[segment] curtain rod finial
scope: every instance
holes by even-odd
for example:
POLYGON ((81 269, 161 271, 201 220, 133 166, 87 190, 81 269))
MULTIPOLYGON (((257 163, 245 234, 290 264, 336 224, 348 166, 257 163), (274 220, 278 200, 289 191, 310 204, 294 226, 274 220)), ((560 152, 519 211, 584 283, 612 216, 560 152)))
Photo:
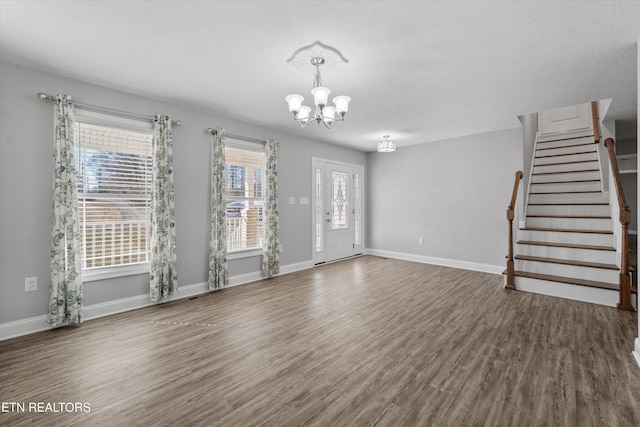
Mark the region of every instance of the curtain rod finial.
POLYGON ((50 101, 54 100, 54 97, 47 94, 43 92, 39 92, 37 95, 39 99, 46 101, 50 101))

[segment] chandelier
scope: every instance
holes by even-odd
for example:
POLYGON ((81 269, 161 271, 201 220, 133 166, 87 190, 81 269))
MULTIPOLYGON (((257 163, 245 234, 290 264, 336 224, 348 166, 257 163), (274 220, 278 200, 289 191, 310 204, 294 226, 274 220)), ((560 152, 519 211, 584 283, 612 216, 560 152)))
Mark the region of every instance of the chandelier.
POLYGON ((387 139, 391 136, 387 135, 384 135, 382 141, 378 142, 377 149, 378 152, 392 152, 396 150, 396 143, 387 139))
POLYGON ((320 70, 320 66, 325 64, 325 59, 320 56, 315 56, 310 59, 310 64, 316 68, 313 87, 310 91, 314 98, 315 110, 312 116, 312 108, 302 105, 304 97, 298 94, 290 94, 284 99, 288 104, 289 110, 293 115, 294 119, 300 123, 301 127, 305 127, 310 123, 314 121, 318 124, 323 123, 327 128, 331 128, 333 121, 344 121, 344 117, 348 110, 348 104, 352 98, 343 95, 334 97, 332 101, 334 106, 328 105, 328 97, 331 92, 329 88, 322 86, 320 70))

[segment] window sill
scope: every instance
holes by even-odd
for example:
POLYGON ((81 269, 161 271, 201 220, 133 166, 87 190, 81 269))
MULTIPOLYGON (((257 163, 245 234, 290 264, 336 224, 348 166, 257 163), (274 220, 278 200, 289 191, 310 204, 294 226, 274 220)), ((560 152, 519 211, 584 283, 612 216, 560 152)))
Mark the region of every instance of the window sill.
POLYGON ((227 255, 227 259, 230 260, 245 258, 251 257, 260 256, 262 255, 262 251, 261 247, 256 249, 241 250, 239 251, 229 252, 227 255))
POLYGON ((140 263, 121 266, 102 267, 87 269, 82 271, 82 279, 83 283, 88 282, 112 278, 128 276, 147 273, 148 274, 150 270, 150 263, 146 262, 144 263, 140 263))

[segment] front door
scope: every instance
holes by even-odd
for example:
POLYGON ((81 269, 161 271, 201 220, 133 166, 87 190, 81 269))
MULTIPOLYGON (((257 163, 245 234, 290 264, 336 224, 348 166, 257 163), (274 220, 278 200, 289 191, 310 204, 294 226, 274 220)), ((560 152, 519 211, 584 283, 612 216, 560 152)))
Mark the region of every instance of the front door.
POLYGON ((327 208, 325 217, 327 250, 327 262, 354 255, 352 200, 353 171, 352 167, 335 164, 327 163, 326 183, 325 204, 327 208))
POLYGON ((328 262, 362 253, 363 249, 362 228, 362 198, 363 190, 362 186, 363 170, 361 166, 351 165, 318 160, 314 160, 314 263, 328 262))

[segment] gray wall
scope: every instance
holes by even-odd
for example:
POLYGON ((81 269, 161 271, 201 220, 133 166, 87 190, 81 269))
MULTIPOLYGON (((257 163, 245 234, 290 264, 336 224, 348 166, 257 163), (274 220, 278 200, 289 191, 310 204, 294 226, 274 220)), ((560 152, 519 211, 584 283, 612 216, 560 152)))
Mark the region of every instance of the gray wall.
POLYGON ((511 196, 515 172, 523 168, 522 128, 506 130, 400 148, 395 153, 369 153, 368 158, 368 248, 409 254, 494 265, 505 265, 507 230, 506 209, 511 196), (418 245, 418 237, 425 237, 424 245, 418 245))
MULTIPOLYGON (((206 282, 208 267, 209 223, 209 137, 203 129, 220 126, 231 133, 262 139, 269 137, 279 139, 280 212, 281 240, 284 250, 281 256, 281 266, 311 260, 311 205, 288 205, 288 196, 311 196, 311 157, 315 156, 365 165, 366 155, 360 152, 282 133, 189 108, 145 98, 0 62, 0 323, 44 315, 47 311, 49 276, 49 248, 52 198, 51 181, 51 164, 53 133, 53 106, 36 98, 38 92, 70 94, 76 101, 137 113, 152 115, 160 113, 182 120, 183 126, 174 129, 174 166, 179 286, 206 282), (24 278, 38 276, 38 292, 24 293, 24 278)), ((148 274, 85 283, 85 306, 148 293, 148 274)), ((260 257, 230 261, 230 275, 236 275, 260 271, 260 257)))

